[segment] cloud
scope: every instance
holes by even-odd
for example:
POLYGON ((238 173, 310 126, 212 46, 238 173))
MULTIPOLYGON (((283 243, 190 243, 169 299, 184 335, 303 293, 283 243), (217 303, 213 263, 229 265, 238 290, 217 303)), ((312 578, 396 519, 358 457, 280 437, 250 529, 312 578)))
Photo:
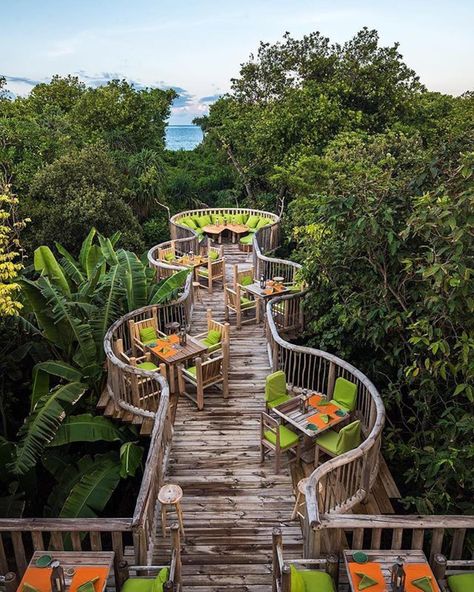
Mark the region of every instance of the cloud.
POLYGON ((200 98, 199 101, 202 104, 206 104, 208 105, 213 103, 223 96, 222 94, 213 94, 215 95, 205 96, 200 98))
POLYGON ((7 82, 12 83, 20 84, 24 84, 33 87, 43 81, 41 81, 32 79, 27 77, 15 76, 9 76, 4 74, 0 74, 0 76, 3 76, 7 82))

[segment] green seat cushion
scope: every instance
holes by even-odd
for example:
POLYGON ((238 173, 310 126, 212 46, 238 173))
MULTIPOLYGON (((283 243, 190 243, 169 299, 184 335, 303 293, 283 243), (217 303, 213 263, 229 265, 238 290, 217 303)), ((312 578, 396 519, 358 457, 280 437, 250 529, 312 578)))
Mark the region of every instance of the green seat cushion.
POLYGON ((241 297, 240 299, 241 309, 248 308, 255 305, 255 301, 252 300, 245 297, 241 297))
POLYGON ((211 214, 210 216, 212 224, 218 224, 220 219, 220 215, 218 214, 211 214))
POLYGON ((212 225, 212 220, 210 216, 208 215, 202 215, 198 217, 197 216, 196 221, 198 225, 201 229, 208 225, 212 225))
POLYGON ((198 270, 198 275, 204 277, 208 277, 209 273, 209 272, 208 268, 203 267, 199 267, 198 270))
POLYGON ((260 220, 260 216, 250 215, 246 223, 246 225, 250 228, 256 228, 256 227, 260 220))
POLYGON ((267 402, 268 409, 272 409, 277 406, 290 400, 292 398, 288 395, 283 395, 280 397, 276 398, 269 402, 267 402))
POLYGON ((121 589, 121 592, 152 592, 153 585, 154 583, 154 579, 148 578, 130 578, 126 580, 121 589))
POLYGON ((240 214, 236 214, 235 217, 236 223, 243 225, 245 225, 246 222, 248 217, 248 214, 242 213, 240 214))
POLYGON ((207 338, 209 342, 213 345, 220 343, 222 336, 221 332, 217 330, 210 330, 208 333, 207 338))
POLYGON ((472 592, 474 589, 474 572, 469 573, 457 574, 448 576, 447 580, 450 592, 472 592))
POLYGON ((250 234, 245 236, 240 239, 240 243, 246 245, 251 245, 253 240, 253 234, 250 234))
POLYGON ((209 342, 208 338, 204 338, 202 341, 207 347, 208 348, 208 352, 211 353, 215 351, 220 348, 220 343, 214 344, 209 342))
POLYGON ((286 376, 282 369, 271 374, 266 377, 265 390, 265 400, 267 404, 272 402, 275 400, 287 395, 286 376))
POLYGON ((165 255, 165 259, 168 263, 169 262, 173 261, 175 257, 173 253, 168 253, 165 255))
POLYGON ((333 394, 332 399, 349 411, 353 411, 356 405, 357 391, 357 385, 353 383, 342 377, 340 377, 336 380, 333 394))
POLYGON ((324 571, 314 570, 302 570, 299 572, 302 577, 306 591, 329 592, 335 592, 335 588, 334 583, 330 575, 324 571))
POLYGON ((196 229, 197 225, 193 218, 189 216, 190 217, 185 217, 179 220, 178 219, 178 223, 186 226, 193 229, 196 229))
POLYGON ((241 279, 240 284, 240 285, 244 286, 248 286, 252 284, 253 284, 253 279, 249 276, 245 276, 241 279))
MULTIPOLYGON (((280 447, 285 448, 290 447, 294 445, 298 442, 298 435, 291 430, 285 426, 279 426, 280 442, 280 447)), ((276 435, 273 431, 269 430, 264 432, 264 438, 268 441, 274 445, 276 445, 276 435)))
POLYGON ((332 398, 329 402, 339 407, 348 413, 351 411, 346 407, 343 405, 342 405, 340 401, 337 401, 333 399, 332 398))
POLYGON ((157 340, 158 338, 157 333, 154 327, 146 327, 139 330, 140 340, 143 343, 147 344, 157 340))
POLYGON ((261 217, 255 227, 257 230, 261 228, 270 224, 271 224, 271 220, 270 219, 261 217))
POLYGON ((158 369, 158 368, 154 363, 150 362, 146 361, 148 362, 144 362, 137 365, 137 368, 144 370, 153 371, 158 369))
POLYGON ((305 584, 302 576, 300 571, 296 569, 294 565, 290 565, 290 572, 291 592, 305 592, 305 584))
POLYGON ((320 436, 316 439, 316 443, 336 456, 337 452, 337 448, 339 439, 339 434, 332 429, 328 429, 320 436))
POLYGON ((197 373, 196 366, 192 366, 185 369, 185 371, 189 374, 190 374, 195 377, 196 377, 196 371, 197 373))
POLYGON ((210 251, 209 255, 209 259, 212 261, 215 261, 219 259, 219 254, 218 252, 213 250, 214 251, 210 251))

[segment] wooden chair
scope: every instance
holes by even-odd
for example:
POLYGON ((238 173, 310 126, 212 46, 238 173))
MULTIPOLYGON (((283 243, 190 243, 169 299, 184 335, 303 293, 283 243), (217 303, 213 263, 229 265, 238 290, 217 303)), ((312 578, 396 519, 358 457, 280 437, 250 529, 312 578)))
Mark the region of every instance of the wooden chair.
POLYGON ((217 281, 221 281, 224 286, 225 280, 225 259, 223 256, 222 258, 215 260, 208 258, 208 262, 206 267, 202 266, 197 268, 196 273, 199 281, 204 280, 210 294, 213 290, 213 284, 217 281))
POLYGON ((270 450, 275 451, 275 471, 277 475, 280 471, 281 465, 281 453, 295 449, 296 455, 296 462, 299 463, 300 453, 300 443, 298 435, 288 428, 282 425, 275 419, 266 413, 262 412, 261 417, 260 451, 261 455, 261 462, 263 463, 265 459, 265 454, 270 450))
MULTIPOLYGON (((137 356, 137 351, 141 351, 144 355, 146 351, 145 348, 146 343, 142 339, 140 333, 143 329, 153 328, 157 337, 163 337, 166 335, 159 330, 159 326, 156 307, 153 307, 151 317, 138 321, 129 320, 129 329, 132 347, 132 352, 133 356, 137 356)), ((153 342, 153 339, 149 340, 153 342)))
POLYGON ((221 351, 225 345, 229 351, 230 341, 229 330, 230 328, 229 323, 221 323, 212 319, 212 309, 208 308, 207 311, 207 332, 194 336, 208 346, 208 353, 215 353, 221 351), (220 337, 218 341, 215 338, 217 337, 217 333, 219 333, 220 337))
POLYGON ((242 290, 239 284, 237 284, 235 289, 232 289, 227 286, 225 288, 225 320, 228 321, 231 313, 236 315, 236 321, 237 329, 241 328, 242 324, 255 322, 259 325, 260 321, 260 307, 258 302, 253 298, 242 296, 242 290), (243 319, 243 313, 247 313, 249 311, 255 311, 255 315, 249 318, 243 319))
POLYGON ((315 468, 319 463, 319 455, 321 450, 330 457, 338 456, 358 447, 361 442, 361 423, 359 419, 341 428, 339 432, 332 429, 328 429, 316 439, 315 446, 315 468))
POLYGON ((272 563, 273 591, 284 592, 293 592, 296 590, 314 590, 320 592, 333 592, 338 589, 339 571, 339 559, 337 555, 331 554, 324 558, 314 559, 284 559, 284 555, 282 535, 280 528, 274 528, 272 535, 272 555, 273 559, 272 563))
POLYGON ((245 290, 245 286, 254 283, 254 268, 252 267, 240 270, 238 264, 234 264, 233 269, 233 289, 235 290, 237 285, 240 285, 242 290, 245 290))
POLYGON ((171 241, 171 243, 169 247, 165 248, 159 248, 158 251, 158 259, 166 263, 171 263, 177 258, 177 254, 175 249, 175 245, 174 241, 171 241))
POLYGON ((196 404, 199 410, 204 409, 204 393, 205 389, 215 386, 220 385, 224 398, 228 397, 228 349, 224 343, 221 355, 209 359, 205 361, 198 357, 195 361, 196 365, 192 367, 185 368, 181 365, 178 366, 178 384, 179 394, 185 395, 196 404), (196 387, 196 396, 186 392, 185 387, 186 382, 196 387))

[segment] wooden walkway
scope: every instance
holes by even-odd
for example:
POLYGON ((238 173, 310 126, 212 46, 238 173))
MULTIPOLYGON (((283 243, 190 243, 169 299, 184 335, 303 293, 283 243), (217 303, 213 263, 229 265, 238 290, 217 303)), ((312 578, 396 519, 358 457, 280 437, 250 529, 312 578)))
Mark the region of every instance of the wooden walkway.
MULTIPOLYGON (((175 429, 167 481, 179 484, 184 492, 183 506, 186 537, 183 547, 183 591, 268 592, 271 588, 271 537, 273 526, 282 527, 285 546, 285 557, 302 557, 302 538, 299 523, 290 521, 294 501, 291 476, 286 468, 277 477, 271 457, 261 466, 259 451, 259 418, 264 406, 264 380, 270 371, 262 325, 247 324, 239 331, 231 325, 229 398, 224 400, 219 390, 206 391, 204 410, 200 412, 187 398, 180 398, 175 411, 175 429)), ((190 334, 197 334, 206 330, 206 309, 211 307, 215 320, 224 320, 224 302, 223 291, 219 284, 212 295, 202 290, 203 303, 196 303, 190 334)), ((251 263, 248 255, 239 252, 235 245, 226 245, 225 253, 229 280, 233 263, 251 263)), ((163 540, 159 531, 155 547, 156 561, 160 563, 169 548, 169 539, 163 540)))

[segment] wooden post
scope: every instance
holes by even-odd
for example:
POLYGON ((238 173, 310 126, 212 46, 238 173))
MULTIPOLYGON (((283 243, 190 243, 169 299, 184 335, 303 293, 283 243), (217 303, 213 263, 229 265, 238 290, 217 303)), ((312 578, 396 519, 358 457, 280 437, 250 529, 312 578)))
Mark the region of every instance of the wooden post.
POLYGON ((435 577, 438 582, 445 579, 446 570, 447 566, 447 558, 442 554, 438 553, 434 555, 433 560, 432 570, 435 577))
POLYGON ((282 589, 281 587, 282 592, 291 592, 291 571, 289 565, 285 564, 284 563, 282 570, 282 589))
POLYGON ((15 572, 7 572, 5 576, 4 585, 5 583, 5 592, 15 592, 17 588, 18 583, 17 581, 17 577, 15 572))
POLYGON ((280 528, 274 528, 272 534, 272 592, 277 592, 278 588, 277 584, 281 578, 279 558, 279 548, 281 551, 283 546, 282 541, 282 533, 280 528))
POLYGON ((327 573, 331 576, 334 582, 336 590, 338 589, 339 573, 339 559, 338 555, 334 554, 330 554, 327 558, 326 565, 326 569, 327 573))
POLYGON ((122 558, 117 564, 115 571, 115 586, 116 590, 121 589, 124 583, 129 577, 129 569, 128 562, 122 558))
POLYGON ((197 395, 196 393, 197 400, 197 404, 198 410, 202 410, 204 407, 204 394, 203 383, 202 364, 202 360, 199 356, 195 359, 196 369, 196 383, 197 395))
POLYGON ((172 548, 175 552, 176 559, 175 574, 175 582, 174 580, 175 589, 178 589, 178 587, 181 583, 181 550, 180 533, 179 524, 173 523, 170 528, 171 532, 171 540, 172 548))
POLYGON ((329 369, 328 379, 327 390, 327 397, 328 399, 332 399, 334 390, 335 380, 335 376, 336 366, 334 362, 330 362, 329 369))

